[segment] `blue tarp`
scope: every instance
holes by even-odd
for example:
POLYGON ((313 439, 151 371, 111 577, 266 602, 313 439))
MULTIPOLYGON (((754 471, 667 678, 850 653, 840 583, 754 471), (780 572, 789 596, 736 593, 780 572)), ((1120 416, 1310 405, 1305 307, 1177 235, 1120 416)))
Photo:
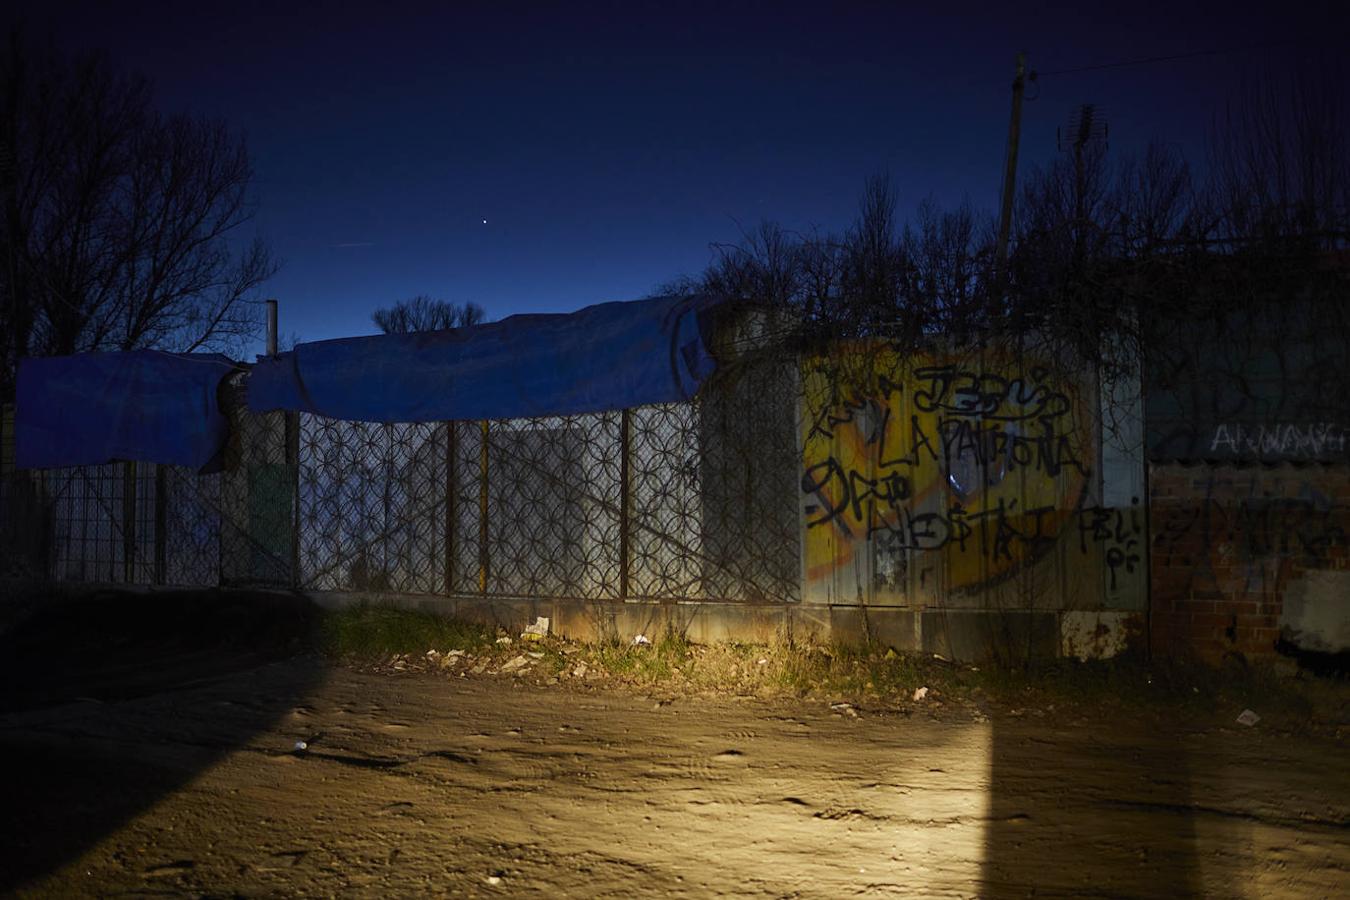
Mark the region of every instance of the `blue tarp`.
POLYGON ((254 365, 248 382, 248 405, 255 412, 279 409, 304 411, 338 419, 389 422, 497 419, 586 413, 689 399, 714 366, 698 322, 710 303, 704 298, 664 298, 598 304, 571 314, 530 314, 513 316, 498 322, 444 331, 383 335, 298 344, 293 351, 254 365))
POLYGON ((219 454, 228 436, 228 423, 219 406, 216 389, 235 364, 218 354, 175 354, 141 349, 137 351, 22 359, 18 367, 15 417, 16 465, 22 468, 44 468, 99 464, 119 459, 188 466, 201 470, 219 454))

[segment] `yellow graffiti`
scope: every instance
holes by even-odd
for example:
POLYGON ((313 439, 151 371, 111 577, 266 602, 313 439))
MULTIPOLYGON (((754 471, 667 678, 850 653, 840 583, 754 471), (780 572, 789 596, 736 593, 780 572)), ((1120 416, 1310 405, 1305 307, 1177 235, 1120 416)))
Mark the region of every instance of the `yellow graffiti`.
POLYGON ((912 564, 939 571, 948 591, 973 587, 1005 577, 1052 547, 1064 523, 1074 512, 1095 462, 1095 446, 1075 388, 1041 366, 1001 358, 933 355, 902 360, 884 345, 857 344, 829 357, 815 357, 803 363, 804 404, 802 489, 805 495, 807 581, 821 581, 868 550, 872 577, 899 586, 912 564))

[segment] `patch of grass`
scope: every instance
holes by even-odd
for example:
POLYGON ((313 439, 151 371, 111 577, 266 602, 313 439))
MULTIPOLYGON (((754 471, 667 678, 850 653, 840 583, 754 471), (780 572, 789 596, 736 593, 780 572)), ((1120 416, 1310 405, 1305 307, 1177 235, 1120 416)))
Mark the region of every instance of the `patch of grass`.
POLYGON ((322 651, 331 656, 370 659, 399 654, 423 654, 432 648, 444 652, 455 649, 481 653, 492 646, 495 635, 487 628, 477 624, 445 618, 432 613, 371 604, 362 604, 337 610, 326 611, 322 614, 319 631, 322 651))
POLYGON ((686 671, 692 658, 692 647, 681 635, 667 634, 654 643, 646 645, 630 645, 611 643, 597 645, 590 649, 589 662, 599 666, 606 671, 640 684, 651 684, 661 682, 686 671))
POLYGON ((386 659, 401 653, 417 659, 430 650, 463 650, 494 666, 525 652, 543 654, 532 671, 538 678, 577 679, 578 664, 585 663, 585 684, 619 683, 671 692, 810 697, 909 706, 917 688, 929 688, 923 706, 986 712, 1023 710, 1034 715, 1124 713, 1155 716, 1171 721, 1232 720, 1243 707, 1255 710, 1270 724, 1295 729, 1319 722, 1335 724, 1350 720, 1350 684, 1311 677, 1292 678, 1267 666, 1233 662, 1217 669, 1194 661, 1147 661, 1130 657, 1104 661, 1051 660, 1015 667, 958 664, 928 655, 901 653, 883 646, 760 645, 735 642, 695 646, 673 631, 650 644, 580 644, 549 637, 540 642, 496 644, 498 634, 487 627, 417 611, 367 604, 321 614, 319 633, 322 649, 333 657, 360 660, 386 659))

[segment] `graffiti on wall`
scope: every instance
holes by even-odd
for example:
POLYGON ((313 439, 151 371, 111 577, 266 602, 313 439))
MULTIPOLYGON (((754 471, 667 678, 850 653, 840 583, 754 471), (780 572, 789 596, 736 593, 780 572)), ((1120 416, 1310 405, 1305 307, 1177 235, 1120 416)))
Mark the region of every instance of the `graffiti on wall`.
POLYGON ((804 365, 804 456, 801 489, 804 496, 806 575, 808 584, 828 580, 842 567, 864 565, 873 590, 894 593, 917 589, 971 590, 1000 581, 1021 570, 1070 536, 1083 553, 1101 553, 1112 573, 1133 571, 1142 564, 1142 513, 1139 508, 1109 509, 1093 505, 1089 487, 1098 456, 1093 426, 1096 398, 1055 376, 1048 367, 1002 360, 933 356, 905 364, 889 349, 867 346, 863 372, 840 373, 836 358, 816 358, 804 365))
POLYGON ((1209 445, 1209 452, 1216 457, 1255 458, 1273 457, 1297 459, 1319 459, 1329 456, 1341 456, 1345 454, 1347 430, 1344 425, 1335 422, 1305 423, 1279 423, 1251 425, 1240 423, 1220 423, 1215 426, 1209 445))
POLYGON ((1157 467, 1151 477, 1156 492, 1153 505, 1154 597, 1160 614, 1154 617, 1163 637, 1185 637, 1205 653, 1273 651, 1277 637, 1299 648, 1324 652, 1350 651, 1350 605, 1346 604, 1350 537, 1350 481, 1343 468, 1320 466, 1227 467, 1157 467))
POLYGON ((1194 482, 1199 489, 1191 501, 1158 504, 1156 544, 1164 551, 1200 549, 1191 560, 1193 582, 1213 582, 1222 574, 1241 574, 1251 585, 1273 585, 1270 569, 1291 562, 1312 568, 1333 566, 1346 545, 1350 509, 1319 487, 1315 473, 1297 472, 1285 477, 1266 472, 1239 473, 1220 470, 1194 482))

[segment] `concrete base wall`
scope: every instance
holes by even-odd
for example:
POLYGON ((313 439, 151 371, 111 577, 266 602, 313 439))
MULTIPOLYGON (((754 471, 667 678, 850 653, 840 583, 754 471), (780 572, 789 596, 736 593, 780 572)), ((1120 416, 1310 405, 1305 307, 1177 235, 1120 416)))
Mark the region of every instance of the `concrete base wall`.
MULTIPOLYGON (((1099 659, 1142 650, 1143 618, 1139 613, 1114 610, 1086 611, 1021 611, 914 609, 901 607, 711 602, 629 602, 429 595, 373 592, 294 591, 274 588, 251 588, 248 594, 274 594, 281 598, 304 597, 321 608, 335 610, 364 603, 425 612, 501 628, 513 637, 539 617, 549 617, 551 634, 574 640, 630 642, 640 633, 654 642, 671 633, 695 643, 739 642, 769 644, 802 643, 885 646, 904 652, 935 654, 958 662, 1010 662, 1031 658, 1075 657, 1081 659, 1099 659)), ((83 583, 61 585, 57 593, 64 598, 104 592, 147 594, 190 591, 227 592, 237 589, 83 583)), ((50 584, 34 583, 28 587, 41 587, 47 603, 54 597, 50 584)), ((2 596, 19 582, 0 582, 2 596)), ((28 592, 10 591, 16 598, 28 592)))
POLYGON ((1069 656, 1100 659, 1134 648, 1143 628, 1138 614, 1107 611, 1096 613, 1046 611, 924 610, 890 607, 684 602, 665 603, 465 597, 340 592, 313 592, 308 595, 322 607, 333 609, 360 603, 383 604, 477 622, 517 634, 538 617, 549 617, 551 633, 574 640, 631 642, 639 633, 654 641, 673 633, 695 643, 738 641, 753 643, 809 642, 859 645, 874 643, 905 652, 935 653, 952 660, 969 662, 1069 656), (1085 626, 1084 616, 1096 617, 1085 626))

